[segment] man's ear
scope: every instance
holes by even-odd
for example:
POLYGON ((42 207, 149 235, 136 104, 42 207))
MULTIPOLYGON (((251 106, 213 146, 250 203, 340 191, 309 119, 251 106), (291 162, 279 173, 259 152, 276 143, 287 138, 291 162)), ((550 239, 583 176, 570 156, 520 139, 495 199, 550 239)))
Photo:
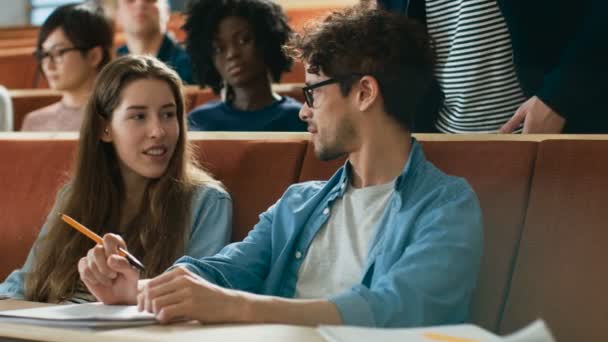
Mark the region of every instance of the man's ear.
POLYGON ((380 92, 379 85, 376 79, 369 75, 365 75, 358 81, 357 96, 357 100, 358 106, 360 111, 364 112, 370 109, 376 102, 379 96, 380 92))

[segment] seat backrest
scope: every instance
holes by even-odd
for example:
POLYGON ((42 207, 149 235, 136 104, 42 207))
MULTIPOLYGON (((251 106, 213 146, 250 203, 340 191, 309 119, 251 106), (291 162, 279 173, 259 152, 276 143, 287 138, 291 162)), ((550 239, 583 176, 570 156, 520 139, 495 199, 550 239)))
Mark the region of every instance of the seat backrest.
MULTIPOLYGON (((0 187, 3 191, 0 201, 0 216, 3 217, 2 234, 0 241, 0 279, 4 279, 10 271, 21 266, 45 219, 54 201, 56 193, 60 186, 69 179, 68 172, 73 162, 73 157, 76 150, 77 140, 0 140, 0 153, 6 160, 0 164, 0 187)), ((258 220, 258 215, 263 212, 278 199, 289 185, 297 181, 307 141, 297 139, 293 140, 193 140, 196 153, 204 166, 223 182, 233 198, 234 210, 234 218, 233 241, 242 240, 258 220)))
POLYGON ((37 63, 33 55, 34 47, 19 47, 21 48, 0 49, 0 83, 9 89, 17 89, 32 88, 34 83, 37 70, 37 63))
POLYGON ((31 141, 9 140, 0 140, 0 154, 4 158, 0 166, 0 188, 2 192, 0 199, 0 215, 2 222, 0 244, 0 280, 5 278, 10 271, 22 265, 54 201, 57 190, 67 180, 76 146, 76 141, 48 140, 31 141))
MULTIPOLYGON (((525 215, 536 152, 537 142, 499 141, 421 141, 427 159, 446 173, 464 178, 471 184, 479 198, 484 218, 484 253, 476 292, 473 299, 470 316, 472 322, 492 331, 497 331, 499 318, 503 308, 515 256, 515 251, 518 244, 525 215)), ((299 181, 319 179, 328 179, 344 162, 344 158, 328 162, 321 162, 314 155, 314 146, 309 142, 299 181)))
POLYGON ((608 258, 608 141, 547 140, 540 143, 531 190, 528 209, 509 294, 500 326, 501 333, 507 333, 524 326, 539 317, 544 319, 554 334, 557 341, 605 341, 607 336, 608 309, 608 272, 605 263, 608 258))
POLYGON ((202 164, 217 178, 222 181, 232 197, 233 203, 233 228, 232 241, 241 241, 258 221, 258 216, 279 199, 288 186, 297 181, 306 146, 305 140, 198 140, 194 142, 198 149, 197 153, 202 164))
POLYGON ((0 48, 2 49, 21 48, 26 47, 33 48, 36 46, 37 38, 35 37, 26 37, 22 38, 15 38, 1 39, 0 37, 0 48))
POLYGON ((343 157, 330 161, 321 161, 315 156, 314 149, 314 145, 312 142, 308 142, 301 170, 298 178, 298 182, 303 182, 313 180, 328 180, 345 162, 347 157, 343 157))
POLYGON ((465 178, 473 188, 479 199, 483 215, 484 233, 484 249, 477 287, 471 304, 470 321, 491 331, 497 331, 499 319, 502 312, 508 289, 515 257, 515 252, 519 242, 526 211, 537 147, 536 142, 510 141, 445 141, 437 142, 429 141, 423 143, 425 153, 429 161, 448 174, 465 178))
POLYGON ((196 94, 195 101, 192 109, 211 101, 220 99, 220 96, 215 94, 210 88, 203 88, 205 89, 200 89, 196 94))
POLYGON ((31 38, 36 39, 38 36, 40 28, 39 26, 27 25, 22 25, 18 26, 9 26, 0 28, 0 40, 12 39, 27 38, 31 38))

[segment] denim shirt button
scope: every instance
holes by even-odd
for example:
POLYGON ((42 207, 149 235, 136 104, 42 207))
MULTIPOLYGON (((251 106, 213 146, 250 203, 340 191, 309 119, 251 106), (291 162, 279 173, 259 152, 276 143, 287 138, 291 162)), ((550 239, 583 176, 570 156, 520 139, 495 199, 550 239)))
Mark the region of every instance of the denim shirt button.
POLYGON ((324 216, 325 215, 328 215, 330 211, 329 208, 325 208, 323 211, 324 216))
POLYGON ((300 259, 302 258, 302 253, 300 251, 296 251, 295 254, 295 258, 299 260, 300 259))

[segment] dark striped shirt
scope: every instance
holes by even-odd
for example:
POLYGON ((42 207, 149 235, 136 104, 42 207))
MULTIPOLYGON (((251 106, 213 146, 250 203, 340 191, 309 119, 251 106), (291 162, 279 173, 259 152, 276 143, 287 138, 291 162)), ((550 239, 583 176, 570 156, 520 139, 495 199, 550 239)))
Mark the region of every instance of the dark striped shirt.
POLYGON ((445 95, 444 103, 440 110, 436 126, 439 131, 451 133, 478 132, 495 132, 512 117, 520 105, 526 100, 516 75, 512 55, 511 39, 506 24, 495 0, 426 0, 427 25, 429 34, 434 41, 437 54, 436 76, 445 95))

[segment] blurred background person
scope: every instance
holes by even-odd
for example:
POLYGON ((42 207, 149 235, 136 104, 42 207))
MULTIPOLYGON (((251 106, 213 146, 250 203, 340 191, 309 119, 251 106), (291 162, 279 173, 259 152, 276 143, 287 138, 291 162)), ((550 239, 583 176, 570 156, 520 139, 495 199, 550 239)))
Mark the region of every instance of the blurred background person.
POLYGON ((212 101, 193 110, 189 116, 189 125, 191 130, 211 131, 306 131, 306 124, 297 117, 302 104, 291 98, 279 95, 272 92, 272 82, 278 82, 283 73, 290 70, 293 60, 284 54, 282 47, 293 33, 280 6, 270 1, 260 0, 201 0, 190 3, 184 28, 187 34, 186 47, 192 61, 196 78, 201 87, 210 86, 217 95, 223 92, 224 100, 212 101))
POLYGON ((117 48, 117 56, 132 54, 145 54, 155 56, 160 60, 172 67, 178 74, 184 83, 193 84, 191 66, 189 56, 185 51, 167 32, 167 25, 170 15, 170 6, 167 0, 117 0, 116 19, 124 33, 126 44, 117 48))
POLYGON ((426 120, 415 127, 416 131, 437 131, 449 133, 497 132, 550 133, 608 133, 608 114, 601 104, 606 90, 604 59, 608 48, 608 23, 605 19, 608 3, 604 0, 582 0, 576 3, 564 0, 376 0, 379 7, 415 18, 424 23, 434 43, 437 56, 436 76, 438 84, 421 107, 420 117, 426 120))
POLYGON ((84 107, 91 93, 98 72, 112 59, 113 29, 111 24, 100 7, 92 3, 88 2, 81 4, 71 4, 58 7, 45 21, 41 27, 38 37, 35 55, 41 69, 51 88, 62 92, 62 97, 60 101, 32 112, 26 115, 22 127, 22 131, 74 131, 79 130, 82 120, 84 107))

